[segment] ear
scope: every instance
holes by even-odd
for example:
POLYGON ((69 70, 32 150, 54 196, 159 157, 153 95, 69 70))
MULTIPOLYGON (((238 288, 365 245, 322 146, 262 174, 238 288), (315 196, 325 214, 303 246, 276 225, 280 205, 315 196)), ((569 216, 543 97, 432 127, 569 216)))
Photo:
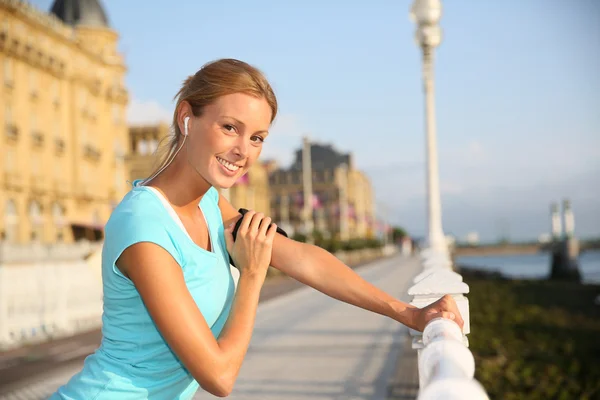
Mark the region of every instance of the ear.
MULTIPOLYGON (((192 109, 191 105, 186 101, 182 101, 179 106, 177 113, 177 123, 180 134, 184 134, 186 130, 185 127, 185 122, 186 118, 191 118, 193 116, 192 109)), ((190 126, 190 121, 188 121, 188 130, 190 126)))

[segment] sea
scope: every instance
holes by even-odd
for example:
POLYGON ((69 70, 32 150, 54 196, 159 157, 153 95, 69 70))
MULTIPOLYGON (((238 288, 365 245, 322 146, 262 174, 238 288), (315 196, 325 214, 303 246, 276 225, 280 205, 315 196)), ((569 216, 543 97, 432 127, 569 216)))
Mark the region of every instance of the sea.
MULTIPOLYGON (((528 279, 544 279, 549 276, 551 267, 550 261, 551 253, 540 253, 538 254, 511 255, 467 256, 460 256, 455 258, 455 264, 460 266, 465 269, 473 269, 499 272, 506 277, 528 279)), ((600 284, 600 250, 589 250, 580 254, 578 261, 583 283, 600 284)))

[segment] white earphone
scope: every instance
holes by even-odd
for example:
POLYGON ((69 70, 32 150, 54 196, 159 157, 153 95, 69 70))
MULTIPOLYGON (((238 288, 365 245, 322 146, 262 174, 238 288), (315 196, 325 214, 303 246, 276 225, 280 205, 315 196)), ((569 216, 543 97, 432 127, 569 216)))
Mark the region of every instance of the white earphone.
POLYGON ((187 137, 189 135, 188 128, 188 122, 190 118, 191 117, 187 116, 184 119, 184 131, 183 135, 187 137))
POLYGON ((184 130, 183 135, 184 137, 180 146, 175 152, 171 152, 168 158, 168 160, 162 168, 158 170, 155 174, 148 178, 138 183, 138 186, 143 185, 149 182, 157 176, 169 166, 184 145, 185 141, 189 134, 188 127, 188 122, 190 118, 188 115, 184 119, 184 130))

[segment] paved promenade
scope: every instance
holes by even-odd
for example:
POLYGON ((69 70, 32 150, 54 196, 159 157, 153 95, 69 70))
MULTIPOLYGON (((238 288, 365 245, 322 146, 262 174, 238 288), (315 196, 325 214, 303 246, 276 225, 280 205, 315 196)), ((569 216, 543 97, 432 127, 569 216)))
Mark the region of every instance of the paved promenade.
MULTIPOLYGON (((404 343, 406 328, 391 320, 332 299, 310 288, 306 288, 271 301, 261 306, 258 313, 255 334, 235 388, 230 398, 236 400, 385 400, 388 396, 388 385, 395 371, 398 358, 404 343)), ((406 259, 396 256, 361 268, 358 272, 369 281, 392 294, 398 296, 405 294, 413 277, 417 274, 419 267, 415 259, 406 259)), ((200 392, 195 399, 217 398, 200 392)))
MULTIPOLYGON (((229 398, 236 400, 374 400, 409 399, 404 396, 398 397, 393 384, 397 374, 397 362, 403 351, 413 351, 405 347, 406 328, 391 320, 332 299, 310 288, 303 288, 266 301, 259 306, 256 328, 249 351, 233 393, 229 398)), ((416 260, 395 256, 360 268, 357 272, 377 286, 406 301, 406 293, 412 279, 420 270, 416 260)), ((81 360, 45 372, 29 381, 25 380, 11 392, 0 396, 0 400, 42 400, 81 368, 81 360)), ((200 390, 194 399, 206 399, 217 398, 200 390)))

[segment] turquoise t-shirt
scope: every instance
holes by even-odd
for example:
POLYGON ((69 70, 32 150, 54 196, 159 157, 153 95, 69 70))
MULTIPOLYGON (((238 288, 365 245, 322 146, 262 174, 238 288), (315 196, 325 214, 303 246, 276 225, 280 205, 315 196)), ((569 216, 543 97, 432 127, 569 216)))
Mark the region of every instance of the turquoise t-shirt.
POLYGON ((138 242, 153 242, 167 250, 182 268, 187 287, 216 338, 221 332, 229 313, 235 289, 230 270, 224 236, 224 227, 218 204, 218 191, 213 187, 204 195, 199 205, 207 221, 213 251, 208 251, 196 245, 172 216, 173 210, 166 207, 157 194, 150 188, 136 185, 114 210, 105 228, 105 239, 102 255, 103 301, 102 331, 103 337, 99 349, 85 360, 83 369, 49 399, 90 400, 191 399, 199 386, 162 337, 146 308, 133 283, 120 272, 114 263, 125 249, 138 242))

